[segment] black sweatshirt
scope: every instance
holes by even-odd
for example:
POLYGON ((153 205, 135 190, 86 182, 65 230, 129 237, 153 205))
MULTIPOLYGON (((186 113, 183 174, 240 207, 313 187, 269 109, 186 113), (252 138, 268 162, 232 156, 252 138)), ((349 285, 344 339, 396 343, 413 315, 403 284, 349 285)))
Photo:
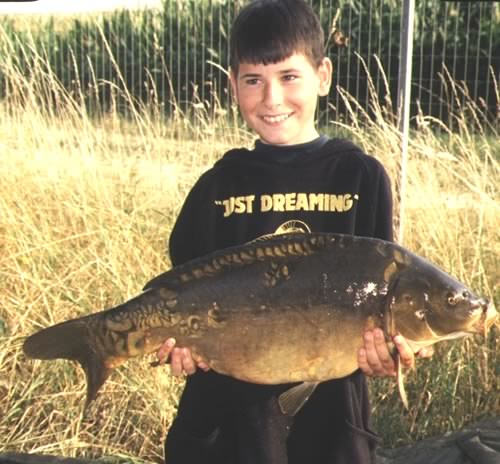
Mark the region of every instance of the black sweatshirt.
MULTIPOLYGON (((216 250, 246 242, 265 235, 283 232, 338 232, 392 240, 392 200, 389 180, 381 164, 348 141, 323 136, 309 143, 291 146, 273 146, 257 142, 254 150, 239 149, 231 150, 198 180, 186 199, 171 235, 169 245, 172 264, 177 265, 216 250)), ((296 417, 283 416, 277 405, 277 396, 291 385, 266 386, 250 384, 210 371, 206 373, 199 371, 189 376, 179 404, 178 414, 168 434, 165 447, 167 464, 327 464, 362 464, 374 462, 375 435, 369 429, 370 408, 364 376, 359 370, 345 378, 321 383, 296 417)))

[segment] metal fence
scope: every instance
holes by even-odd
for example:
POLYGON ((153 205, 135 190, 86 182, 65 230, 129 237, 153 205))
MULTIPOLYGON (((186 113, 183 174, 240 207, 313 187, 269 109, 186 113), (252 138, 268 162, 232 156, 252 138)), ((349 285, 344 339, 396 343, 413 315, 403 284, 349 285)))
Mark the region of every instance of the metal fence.
MULTIPOLYGON (((415 115, 419 109, 448 123, 449 113, 457 103, 449 94, 444 77, 447 73, 452 80, 466 83, 472 99, 481 103, 492 118, 498 114, 497 86, 500 69, 500 4, 493 2, 445 2, 438 0, 423 0, 416 3, 414 34, 411 113, 415 115)), ((400 48, 401 4, 400 0, 310 0, 319 15, 326 33, 336 32, 329 39, 328 55, 332 58, 335 68, 333 89, 327 102, 323 102, 321 117, 325 122, 332 119, 343 120, 346 116, 346 108, 337 88, 343 88, 356 99, 363 108, 368 108, 371 96, 367 80, 367 72, 373 81, 379 99, 385 102, 390 95, 394 108, 396 103, 400 48)), ((176 95, 183 104, 189 104, 192 95, 188 90, 195 83, 200 99, 210 101, 213 91, 219 100, 225 101, 227 93, 227 81, 224 72, 217 65, 227 69, 228 45, 228 34, 233 17, 242 2, 198 2, 167 0, 165 6, 168 11, 177 11, 175 27, 167 27, 170 35, 166 38, 169 60, 169 69, 177 69, 173 80, 176 84, 176 95), (174 30, 178 33, 185 27, 185 42, 171 35, 174 30), (183 23, 182 17, 190 17, 190 22, 183 23), (212 19, 204 24, 203 17, 212 19), (193 75, 198 76, 195 81, 191 81, 193 75), (196 38, 191 43, 187 37, 196 38)))
MULTIPOLYGON (((33 49, 47 61, 61 83, 75 95, 84 98, 91 109, 106 110, 112 98, 116 108, 116 89, 138 102, 147 103, 153 100, 163 106, 168 113, 175 107, 187 112, 195 104, 213 108, 227 103, 229 98, 227 75, 230 27, 236 13, 244 2, 236 0, 165 0, 162 9, 137 12, 124 11, 104 15, 90 22, 78 17, 61 28, 56 20, 46 22, 43 34, 29 34, 30 46, 19 52, 19 67, 23 67, 28 75, 39 60, 29 56, 33 49)), ((411 112, 414 116, 419 109, 448 123, 450 109, 456 104, 442 79, 446 69, 452 80, 466 82, 472 99, 482 105, 489 118, 498 118, 498 83, 500 68, 500 4, 496 2, 459 2, 435 0, 418 0, 416 4, 414 37, 411 112)), ((364 109, 369 108, 370 95, 367 74, 371 77, 380 101, 391 101, 395 109, 400 48, 401 0, 310 0, 330 38, 327 52, 334 62, 334 85, 328 100, 321 103, 320 119, 324 122, 346 119, 347 110, 337 88, 342 88, 354 97, 364 109)), ((15 37, 10 48, 20 46, 28 40, 21 28, 2 18, 2 24, 7 36, 15 37)), ((5 96, 5 87, 0 66, 0 90, 5 96)), ((6 53, 5 48, 0 47, 0 53, 6 53)))

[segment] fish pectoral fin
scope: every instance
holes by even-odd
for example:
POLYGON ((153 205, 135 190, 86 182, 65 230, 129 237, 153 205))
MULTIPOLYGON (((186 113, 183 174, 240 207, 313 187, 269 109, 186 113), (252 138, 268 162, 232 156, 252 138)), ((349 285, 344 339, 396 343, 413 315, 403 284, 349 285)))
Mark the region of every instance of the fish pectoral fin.
POLYGON ((300 410, 307 401, 317 386, 319 382, 305 382, 291 388, 278 396, 278 402, 282 413, 286 415, 293 416, 300 410))
POLYGON ((404 375, 403 373, 401 360, 399 354, 396 356, 397 376, 397 382, 399 394, 404 406, 407 410, 409 409, 407 396, 404 385, 404 375))

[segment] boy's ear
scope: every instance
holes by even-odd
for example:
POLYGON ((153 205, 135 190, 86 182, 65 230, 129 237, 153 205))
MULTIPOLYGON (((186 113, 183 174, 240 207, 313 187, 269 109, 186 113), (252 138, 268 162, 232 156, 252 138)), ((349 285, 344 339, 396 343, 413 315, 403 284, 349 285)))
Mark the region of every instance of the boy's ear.
POLYGON ((231 93, 235 101, 238 103, 237 81, 237 77, 234 72, 232 68, 229 68, 229 75, 231 86, 231 93))
POLYGON ((329 93, 331 85, 332 80, 333 66, 332 61, 328 57, 324 57, 318 68, 318 74, 320 81, 319 90, 318 92, 319 96, 325 96, 329 93))

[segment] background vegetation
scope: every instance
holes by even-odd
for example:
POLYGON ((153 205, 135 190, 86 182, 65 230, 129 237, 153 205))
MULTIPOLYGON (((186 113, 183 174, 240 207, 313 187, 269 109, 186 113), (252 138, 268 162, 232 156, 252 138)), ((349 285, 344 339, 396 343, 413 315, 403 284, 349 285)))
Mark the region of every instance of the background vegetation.
MULTIPOLYGON (((130 107, 131 99, 138 105, 159 102, 159 109, 169 115, 179 108, 188 112, 192 101, 213 105, 215 96, 225 105, 228 101, 225 70, 228 66, 228 36, 232 20, 243 1, 225 0, 210 1, 190 0, 164 0, 163 10, 123 11, 97 16, 69 17, 64 21, 53 18, 23 21, 17 17, 3 17, 0 32, 0 61, 11 60, 11 65, 30 81, 35 77, 39 66, 51 67, 55 78, 71 96, 93 113, 101 114, 113 107, 122 113, 130 107)), ((483 104, 483 111, 490 119, 498 117, 491 68, 497 77, 500 69, 500 6, 493 2, 444 2, 437 0, 416 1, 413 70, 413 91, 412 114, 417 115, 419 104, 427 114, 438 117, 449 125, 454 119, 448 113, 456 108, 455 102, 442 83, 440 76, 446 67, 455 80, 465 82, 474 100, 483 104)), ((396 104, 400 43, 401 3, 395 0, 310 0, 322 20, 325 31, 341 31, 348 41, 348 47, 339 46, 332 36, 328 42, 328 53, 335 63, 335 83, 356 97, 363 107, 368 107, 370 91, 356 53, 364 59, 373 79, 379 99, 392 98, 393 108, 396 104), (380 73, 375 54, 383 65, 385 77, 380 73)), ((322 122, 345 120, 348 112, 343 101, 332 92, 331 104, 322 106, 322 122)), ((9 76, 0 72, 0 96, 8 96, 13 90, 9 76)))
MULTIPOLYGON (((77 73, 72 75, 69 87, 44 49, 34 45, 35 36, 22 38, 2 32, 0 127, 0 278, 2 282, 0 316, 0 449, 87 457, 112 456, 137 461, 160 462, 163 455, 163 439, 174 415, 182 381, 170 377, 167 368, 150 369, 147 360, 134 360, 114 373, 89 411, 82 412, 85 390, 82 372, 66 361, 44 362, 26 360, 20 349, 23 337, 40 328, 116 304, 138 293, 148 279, 168 268, 166 239, 184 196, 197 177, 229 147, 252 144, 252 137, 238 122, 234 107, 219 105, 216 93, 208 105, 193 96, 187 109, 171 100, 173 110, 167 119, 156 85, 151 85, 148 99, 139 98, 125 77, 132 71, 120 71, 120 84, 112 85, 91 76, 87 82, 77 73), (29 58, 29 70, 21 64, 29 58)), ((404 245, 439 265, 490 299, 499 302, 500 208, 498 201, 500 147, 498 125, 480 102, 472 99, 467 86, 443 75, 442 85, 454 103, 449 109, 451 125, 423 113, 415 115, 409 157, 404 245)), ((393 380, 371 380, 375 424, 386 446, 394 446, 457 428, 481 418, 499 416, 499 330, 495 330, 482 343, 480 338, 441 343, 433 359, 419 361, 417 370, 408 374, 407 384, 411 409, 403 410, 393 380)), ((389 99, 379 98, 374 80, 365 72, 369 103, 364 105, 342 88, 336 94, 346 109, 345 120, 325 127, 325 131, 347 135, 384 163, 397 189, 399 137, 389 99)), ((119 71, 118 52, 107 46, 99 53, 119 71)), ((71 21, 52 27, 70 35, 76 22, 71 21)), ((168 86, 175 82, 167 64, 161 66, 168 86)), ((492 75, 495 105, 500 104, 499 88, 492 75)))

